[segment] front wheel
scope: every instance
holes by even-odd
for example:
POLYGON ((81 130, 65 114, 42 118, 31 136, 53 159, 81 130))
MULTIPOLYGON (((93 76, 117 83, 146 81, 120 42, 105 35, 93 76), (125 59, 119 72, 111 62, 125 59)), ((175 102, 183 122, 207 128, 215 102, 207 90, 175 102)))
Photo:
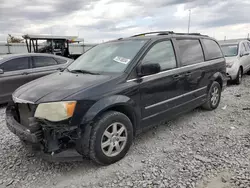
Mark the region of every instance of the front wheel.
POLYGON ((99 164, 106 165, 114 163, 118 161, 124 157, 128 151, 132 143, 133 137, 133 127, 131 122, 129 118, 124 114, 119 112, 113 111, 109 111, 105 113, 94 123, 91 135, 90 144, 90 158, 94 161, 99 164))
POLYGON ((203 108, 207 110, 213 110, 217 108, 220 102, 221 96, 221 87, 219 83, 215 81, 214 81, 211 86, 208 92, 207 99, 206 103, 202 105, 203 108))
POLYGON ((241 68, 240 68, 238 72, 237 76, 235 80, 235 83, 238 85, 240 85, 242 81, 243 72, 241 68))

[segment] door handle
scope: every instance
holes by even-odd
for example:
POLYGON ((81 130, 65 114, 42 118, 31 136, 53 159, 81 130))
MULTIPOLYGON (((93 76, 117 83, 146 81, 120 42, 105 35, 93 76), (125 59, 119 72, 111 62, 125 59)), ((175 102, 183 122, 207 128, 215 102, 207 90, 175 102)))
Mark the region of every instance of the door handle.
POLYGON ((28 75, 30 73, 26 72, 23 72, 22 75, 28 75))
POLYGON ((189 72, 185 73, 186 78, 187 77, 190 77, 191 76, 191 72, 189 72))
POLYGON ((174 79, 178 79, 181 78, 181 75, 174 75, 173 77, 174 79))

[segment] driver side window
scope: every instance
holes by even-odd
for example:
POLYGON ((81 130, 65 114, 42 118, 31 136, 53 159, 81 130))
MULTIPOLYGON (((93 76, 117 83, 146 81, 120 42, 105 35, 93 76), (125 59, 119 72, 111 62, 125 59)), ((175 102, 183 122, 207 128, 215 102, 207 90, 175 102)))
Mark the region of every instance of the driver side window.
POLYGON ((241 43, 241 51, 240 49, 241 54, 244 54, 246 52, 246 48, 244 44, 245 43, 241 43))
POLYGON ((177 67, 175 55, 172 43, 171 41, 164 41, 156 43, 150 50, 149 50, 144 58, 142 63, 144 64, 157 63, 160 65, 161 69, 161 71, 172 69, 177 67))

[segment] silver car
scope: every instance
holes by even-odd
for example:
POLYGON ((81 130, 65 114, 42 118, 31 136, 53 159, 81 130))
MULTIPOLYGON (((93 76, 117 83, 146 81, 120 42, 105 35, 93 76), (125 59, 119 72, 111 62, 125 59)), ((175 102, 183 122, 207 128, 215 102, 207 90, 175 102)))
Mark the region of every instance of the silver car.
POLYGON ((26 83, 38 78, 52 73, 60 70, 64 68, 70 64, 74 60, 67 58, 50 54, 28 53, 26 54, 14 54, 4 55, 0 56, 0 104, 7 102, 11 99, 11 94, 20 86, 26 83))
POLYGON ((244 40, 239 41, 235 40, 232 40, 228 41, 220 41, 220 43, 221 47, 226 59, 227 73, 228 77, 237 84, 240 84, 242 80, 242 75, 250 71, 250 41, 244 40))

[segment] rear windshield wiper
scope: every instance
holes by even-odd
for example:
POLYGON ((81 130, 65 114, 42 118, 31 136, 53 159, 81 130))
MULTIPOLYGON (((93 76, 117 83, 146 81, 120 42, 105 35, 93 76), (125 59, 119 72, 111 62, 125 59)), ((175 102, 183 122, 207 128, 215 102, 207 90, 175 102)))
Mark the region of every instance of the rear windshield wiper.
POLYGON ((77 70, 68 70, 69 72, 74 73, 79 73, 86 74, 99 75, 99 73, 97 73, 85 70, 75 69, 77 70))

